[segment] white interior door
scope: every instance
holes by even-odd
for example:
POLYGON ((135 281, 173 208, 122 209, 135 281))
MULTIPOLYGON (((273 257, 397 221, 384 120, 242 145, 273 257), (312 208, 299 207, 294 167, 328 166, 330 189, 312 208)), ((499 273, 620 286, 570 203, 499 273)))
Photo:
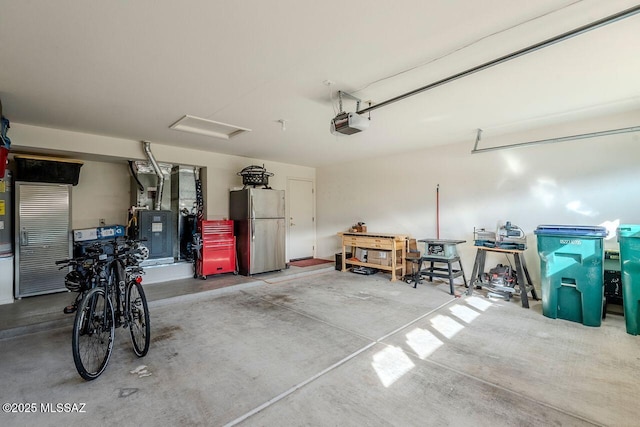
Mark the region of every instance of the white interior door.
POLYGON ((288 220, 289 234, 288 255, 291 260, 296 259, 313 257, 315 247, 315 229, 314 196, 313 182, 309 180, 288 178, 289 216, 288 220))

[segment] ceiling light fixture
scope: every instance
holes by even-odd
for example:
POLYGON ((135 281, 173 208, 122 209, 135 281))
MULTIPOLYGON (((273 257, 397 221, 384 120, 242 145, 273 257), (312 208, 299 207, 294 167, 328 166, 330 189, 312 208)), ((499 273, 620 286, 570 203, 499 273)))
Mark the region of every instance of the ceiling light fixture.
POLYGON ((170 128, 175 130, 224 139, 229 139, 237 136, 245 132, 250 132, 250 129, 215 121, 210 120, 188 115, 184 115, 183 117, 171 125, 170 128))

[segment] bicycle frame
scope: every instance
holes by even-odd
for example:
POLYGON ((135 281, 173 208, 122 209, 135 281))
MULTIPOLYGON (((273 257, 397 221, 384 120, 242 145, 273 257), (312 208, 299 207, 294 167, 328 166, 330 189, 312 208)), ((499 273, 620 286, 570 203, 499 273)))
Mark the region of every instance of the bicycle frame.
POLYGON ((106 297, 111 299, 114 310, 114 315, 116 327, 128 327, 131 319, 130 305, 128 287, 144 272, 139 266, 127 266, 125 261, 124 254, 119 252, 119 248, 115 247, 113 258, 107 262, 107 276, 104 283, 105 292, 106 297))
MULTIPOLYGON (((92 284, 91 289, 84 291, 85 297, 87 292, 97 286, 105 288, 105 299, 109 297, 109 290, 108 269, 106 272, 104 267, 108 267, 108 263, 105 259, 94 263, 91 273, 92 277, 90 277, 92 284), (107 272, 107 278, 104 277, 107 272)), ((85 320, 94 319, 96 300, 92 300, 90 305, 88 314, 85 320)), ((108 306, 106 303, 103 308, 103 314, 102 312, 103 319, 108 319, 108 306)), ((91 332, 87 330, 88 324, 83 324, 82 329, 84 334, 91 332)), ((106 327, 110 327, 112 325, 103 325, 106 327)))
POLYGON ((147 301, 141 285, 141 275, 145 272, 139 265, 145 258, 146 247, 139 246, 139 242, 132 241, 118 242, 98 243, 90 255, 56 262, 72 268, 81 274, 64 278, 67 289, 80 292, 75 303, 81 297, 77 308, 72 337, 72 346, 74 361, 79 374, 86 380, 92 380, 100 376, 108 363, 113 348, 115 327, 129 327, 134 353, 139 357, 146 356, 150 342, 150 325, 147 301), (108 254, 103 250, 106 244, 113 248, 113 252, 108 254))

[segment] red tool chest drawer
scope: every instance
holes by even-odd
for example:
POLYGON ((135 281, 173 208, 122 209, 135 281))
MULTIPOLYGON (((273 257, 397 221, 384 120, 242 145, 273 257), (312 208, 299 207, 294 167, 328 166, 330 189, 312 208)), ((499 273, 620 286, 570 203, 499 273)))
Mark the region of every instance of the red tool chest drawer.
POLYGON ((208 237, 213 239, 224 238, 230 238, 234 236, 234 224, 232 220, 209 220, 205 221, 201 221, 201 224, 200 228, 203 238, 208 237))

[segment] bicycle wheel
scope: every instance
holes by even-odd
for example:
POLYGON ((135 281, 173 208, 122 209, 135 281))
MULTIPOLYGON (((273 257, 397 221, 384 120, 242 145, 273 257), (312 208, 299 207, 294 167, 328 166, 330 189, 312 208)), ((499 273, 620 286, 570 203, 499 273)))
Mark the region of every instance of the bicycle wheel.
POLYGON ((129 313, 129 323, 131 339, 134 351, 138 357, 142 357, 146 355, 148 351, 150 342, 150 321, 147 301, 141 284, 135 281, 131 281, 128 287, 127 298, 129 313))
POLYGON ((74 361, 77 371, 83 379, 89 381, 98 377, 105 369, 112 352, 115 332, 113 307, 110 299, 105 297, 105 290, 101 288, 95 288, 88 292, 79 305, 74 322, 72 340, 72 348, 74 361))

